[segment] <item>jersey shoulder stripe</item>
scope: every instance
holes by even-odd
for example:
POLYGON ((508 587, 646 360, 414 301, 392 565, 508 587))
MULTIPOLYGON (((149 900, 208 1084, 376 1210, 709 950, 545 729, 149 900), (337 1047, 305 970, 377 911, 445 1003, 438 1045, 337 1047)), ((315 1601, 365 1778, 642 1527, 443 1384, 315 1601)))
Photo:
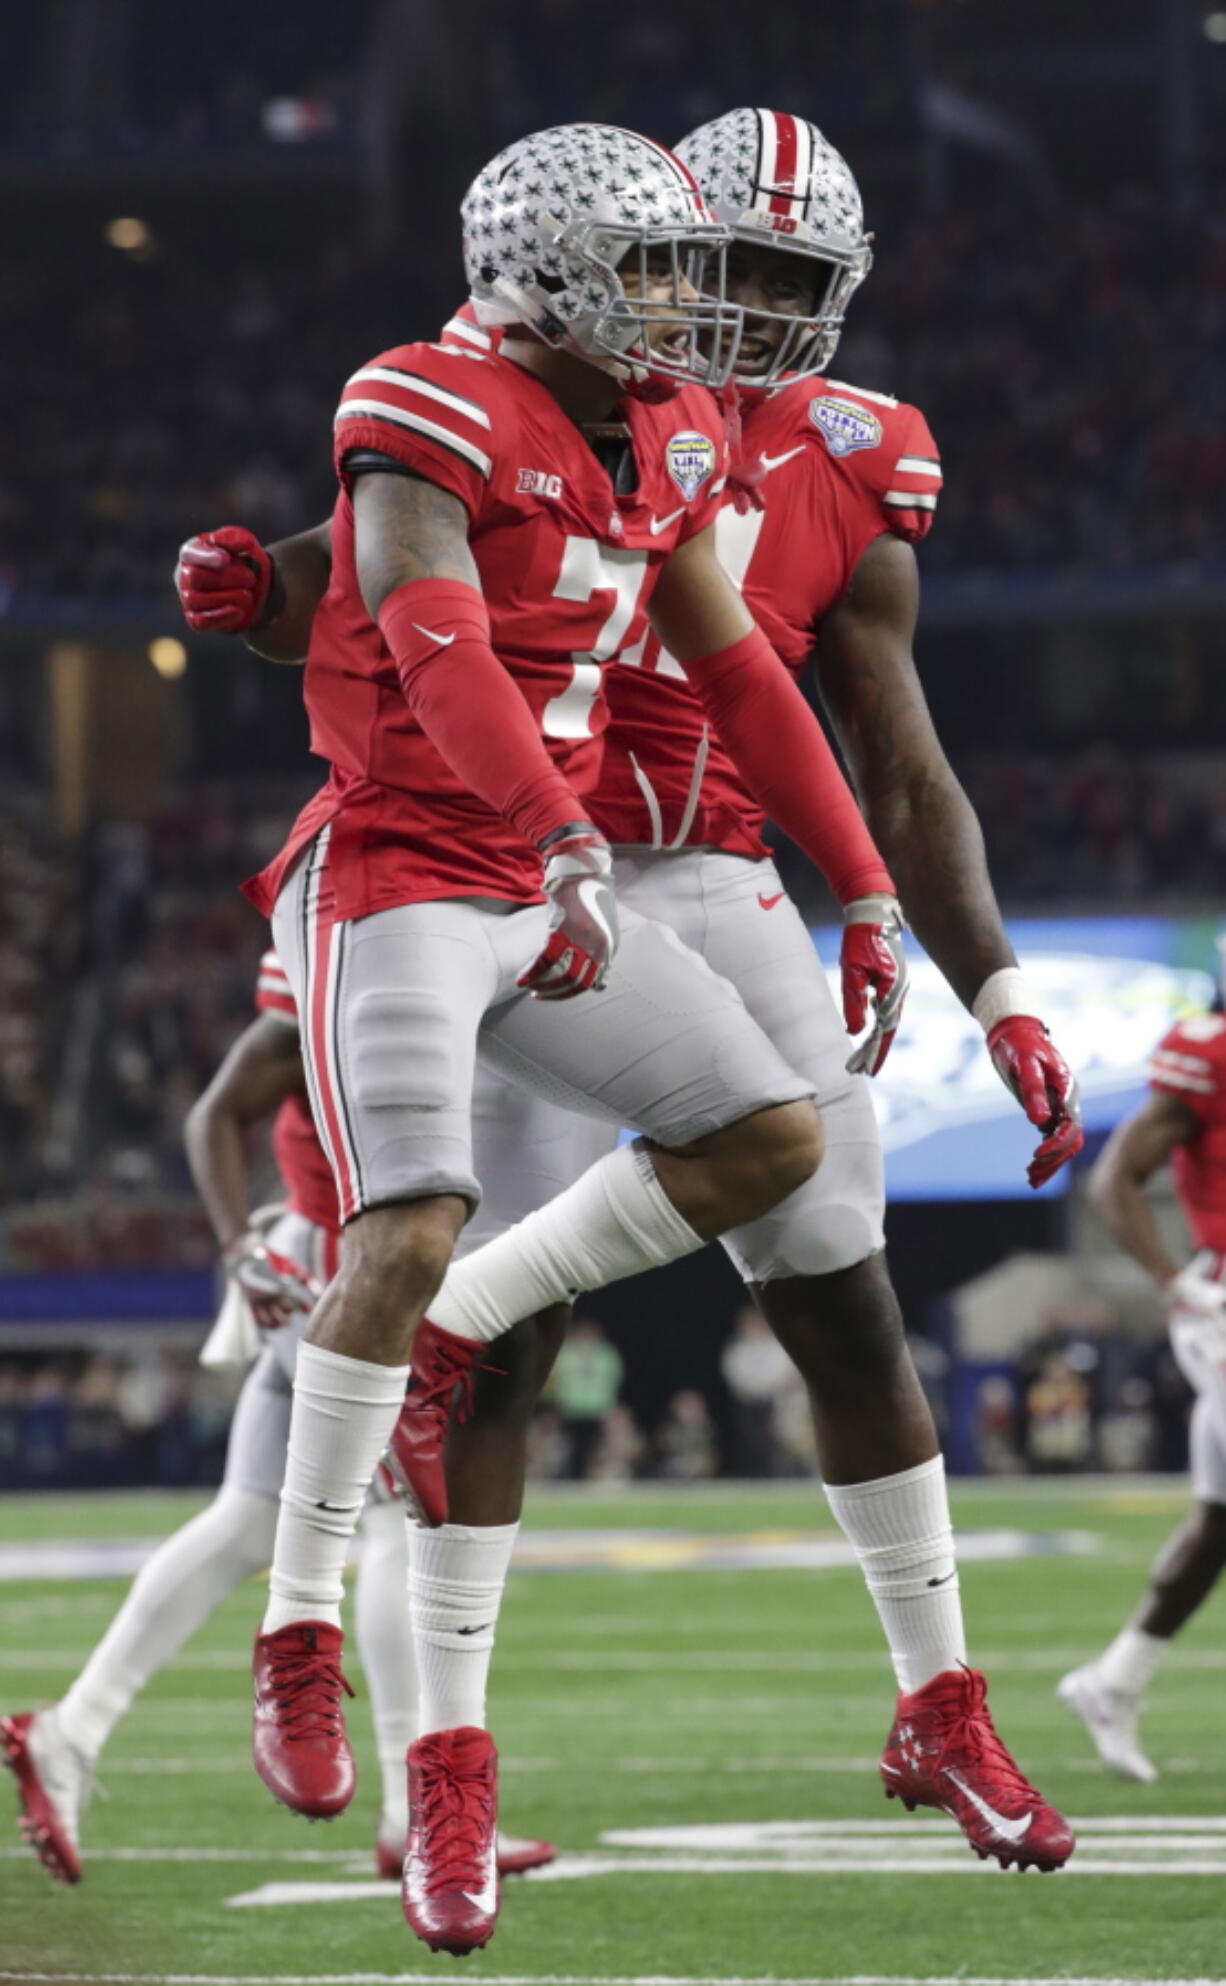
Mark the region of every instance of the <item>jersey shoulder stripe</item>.
POLYGON ((402 407, 375 399, 355 398, 343 403, 336 416, 335 425, 338 432, 346 422, 371 421, 417 433, 458 455, 476 469, 488 480, 492 472, 492 459, 487 453, 448 426, 402 407))
POLYGON ((484 328, 464 316, 458 314, 447 321, 441 334, 443 344, 453 341, 483 352, 493 350, 493 338, 484 328))
POLYGON ((891 409, 897 409, 900 404, 897 398, 885 393, 861 388, 844 381, 827 378, 824 382, 826 388, 850 395, 855 398, 891 409))
MULTIPOLYGON (((475 400, 405 368, 388 365, 373 365, 357 371, 347 383, 344 393, 363 384, 368 389, 384 385, 394 388, 396 393, 423 397, 488 430, 492 426, 489 412, 475 400)), ((346 403, 342 396, 342 409, 346 403)))

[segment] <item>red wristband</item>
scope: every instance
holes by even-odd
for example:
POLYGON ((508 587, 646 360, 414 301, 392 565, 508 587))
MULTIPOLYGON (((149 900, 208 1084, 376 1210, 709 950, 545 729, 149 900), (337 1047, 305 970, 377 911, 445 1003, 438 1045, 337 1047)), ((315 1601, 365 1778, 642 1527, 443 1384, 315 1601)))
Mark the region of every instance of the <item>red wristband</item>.
POLYGON ((713 655, 686 664, 686 673, 758 803, 815 863, 842 905, 866 894, 897 894, 823 729, 766 636, 755 626, 739 641, 713 655))
POLYGON ((428 579, 406 583, 387 596, 378 610, 377 623, 395 662, 407 702, 432 743, 468 788, 511 822, 534 844, 564 825, 585 818, 585 809, 567 781, 551 762, 531 710, 515 682, 492 650, 488 609, 481 592, 462 580, 428 579))

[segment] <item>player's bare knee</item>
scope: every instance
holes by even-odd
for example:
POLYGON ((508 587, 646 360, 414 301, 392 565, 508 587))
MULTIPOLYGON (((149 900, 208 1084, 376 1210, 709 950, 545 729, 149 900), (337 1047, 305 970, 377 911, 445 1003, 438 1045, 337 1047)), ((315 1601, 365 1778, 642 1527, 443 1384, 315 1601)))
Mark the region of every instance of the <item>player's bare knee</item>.
POLYGON ((445 1275, 466 1211, 466 1203, 456 1195, 441 1195, 425 1200, 394 1203, 370 1209, 351 1222, 345 1230, 339 1282, 346 1298, 390 1317, 403 1317, 410 1328, 415 1315, 429 1303, 445 1275))

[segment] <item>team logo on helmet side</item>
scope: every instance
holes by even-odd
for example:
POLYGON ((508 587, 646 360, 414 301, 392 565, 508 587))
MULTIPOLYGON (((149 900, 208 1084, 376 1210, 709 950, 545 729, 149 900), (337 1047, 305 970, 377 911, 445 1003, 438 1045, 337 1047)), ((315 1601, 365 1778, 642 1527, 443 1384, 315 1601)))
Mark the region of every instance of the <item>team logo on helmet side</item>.
POLYGON ((842 458, 853 452, 878 446, 882 440, 883 430, 880 421, 871 413, 853 401, 830 395, 814 397, 809 406, 809 418, 822 434, 830 454, 842 458))
POLYGON ((715 444, 709 437, 697 431, 681 431, 670 438, 665 449, 665 457, 668 473, 688 502, 714 473, 717 459, 715 444))

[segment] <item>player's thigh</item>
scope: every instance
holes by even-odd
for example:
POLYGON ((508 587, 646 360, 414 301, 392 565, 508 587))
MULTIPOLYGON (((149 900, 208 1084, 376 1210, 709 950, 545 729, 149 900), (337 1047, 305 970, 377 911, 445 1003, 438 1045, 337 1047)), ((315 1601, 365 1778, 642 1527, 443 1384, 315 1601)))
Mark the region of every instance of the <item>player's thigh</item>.
MULTIPOLYGON (((226 1485, 275 1500, 279 1496, 284 1475, 292 1401, 292 1378, 288 1376, 272 1342, 265 1344, 243 1383, 231 1423, 224 1475, 226 1485)), ((282 1334, 270 1334, 273 1341, 282 1334)))
POLYGON ((505 921, 458 901, 405 905, 331 927, 312 917, 304 903, 300 1005, 304 1061, 314 1120, 337 1183, 342 1221, 387 1202, 457 1193, 476 1205, 480 1195, 472 1164, 470 1113, 476 1034, 484 1010, 505 991, 499 948, 488 929, 505 921))
POLYGON ((604 989, 556 1004, 520 997, 488 1015, 482 1031, 482 1054, 490 1063, 565 1107, 594 1112, 612 1123, 632 1125, 666 1147, 679 1148, 762 1109, 810 1096, 813 1085, 793 1072, 750 1015, 736 991, 670 931, 627 908, 622 919, 622 938, 604 989))
POLYGON ((456 1256, 467 1254, 497 1237, 562 1191, 617 1144, 618 1130, 613 1123, 564 1108, 479 1058, 475 1075, 472 1110, 474 1168, 481 1185, 482 1201, 457 1243, 456 1256))
POLYGON ((1189 1422, 1189 1449, 1191 1484, 1194 1496, 1201 1503, 1226 1505, 1226 1409, 1217 1393, 1207 1391, 1197 1395, 1189 1422))
POLYGON ((866 1078, 848 1074, 845 1064, 851 1046, 808 929, 784 891, 774 864, 708 854, 688 859, 702 868, 705 924, 704 955, 711 966, 735 985, 746 1006, 790 1066, 812 1084, 822 1121, 824 1148, 822 1163, 808 1182, 761 1219, 724 1237, 725 1247, 744 1279, 763 1283, 783 1277, 824 1275, 848 1268, 884 1246, 884 1175, 880 1139, 866 1078))

